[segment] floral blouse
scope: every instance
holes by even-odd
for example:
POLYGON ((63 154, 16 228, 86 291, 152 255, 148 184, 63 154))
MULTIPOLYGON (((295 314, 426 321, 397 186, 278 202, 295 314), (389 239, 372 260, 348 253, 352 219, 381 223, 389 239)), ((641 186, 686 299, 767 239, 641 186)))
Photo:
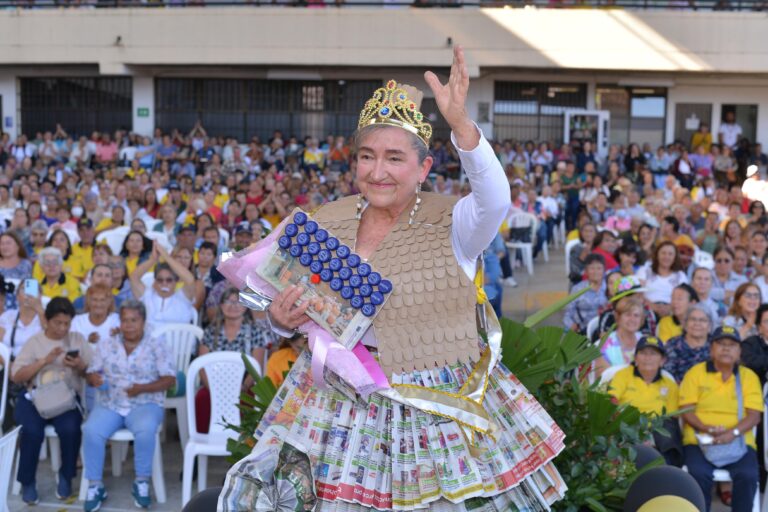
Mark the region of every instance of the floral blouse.
POLYGON ((225 334, 223 324, 217 337, 216 328, 213 324, 205 330, 202 342, 211 352, 222 351, 232 351, 250 354, 254 348, 268 348, 276 342, 278 338, 267 325, 259 325, 249 322, 243 322, 239 331, 233 340, 228 340, 225 334))

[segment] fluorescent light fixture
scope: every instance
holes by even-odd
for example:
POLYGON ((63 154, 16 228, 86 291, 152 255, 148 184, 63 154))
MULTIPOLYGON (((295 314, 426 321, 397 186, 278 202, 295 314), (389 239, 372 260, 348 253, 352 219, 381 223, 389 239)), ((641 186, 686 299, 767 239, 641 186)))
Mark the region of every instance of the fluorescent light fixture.
POLYGON ((618 81, 618 86, 631 87, 637 87, 670 88, 674 87, 677 84, 672 80, 666 80, 632 79, 623 79, 618 81))
POLYGON ((298 80, 319 81, 323 79, 320 73, 297 70, 281 70, 269 70, 267 73, 267 80, 298 80))

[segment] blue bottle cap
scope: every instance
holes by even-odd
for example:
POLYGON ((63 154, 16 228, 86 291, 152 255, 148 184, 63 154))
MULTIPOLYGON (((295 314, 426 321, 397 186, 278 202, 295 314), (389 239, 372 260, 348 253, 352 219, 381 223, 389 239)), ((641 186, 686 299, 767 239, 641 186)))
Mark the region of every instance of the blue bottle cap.
POLYGON ((391 292, 393 288, 392 283, 388 280, 385 279, 380 282, 378 286, 379 290, 380 291, 384 294, 390 293, 391 292))
POLYGON ((375 305, 379 305, 383 304, 384 300, 384 297, 382 293, 378 291, 375 291, 371 293, 370 299, 371 303, 375 305))
MULTIPOLYGON (((327 239, 326 246, 329 250, 335 250, 340 248, 340 244, 338 240, 334 237, 331 237, 327 239)), ((343 258, 347 256, 341 256, 339 253, 339 257, 343 258)))
POLYGON ((337 277, 338 278, 333 278, 330 282, 330 287, 333 291, 337 291, 337 292, 342 289, 343 285, 343 281, 339 278, 337 277))
POLYGON ((290 255, 295 258, 299 257, 302 253, 303 249, 301 245, 292 245, 289 251, 290 255))
POLYGON ((310 268, 311 272, 316 274, 320 273, 323 269, 323 266, 321 262, 317 261, 313 261, 310 266, 310 268))
POLYGON ((316 222, 312 221, 308 221, 305 226, 304 229, 306 233, 310 234, 310 235, 315 233, 318 229, 318 225, 316 222))
POLYGON ((376 307, 370 304, 364 304, 362 308, 361 309, 362 313, 367 317, 371 317, 375 315, 376 311, 376 307))
POLYGON ((306 267, 310 266, 313 262, 313 259, 311 255, 307 253, 303 253, 299 258, 300 264, 306 267))
POLYGON ((324 263, 328 262, 331 258, 331 254, 330 253, 327 249, 323 249, 318 253, 317 257, 319 261, 324 263))
POLYGON ((312 242, 308 244, 307 248, 307 252, 312 255, 317 255, 320 250, 321 250, 320 244, 316 242, 312 242))
POLYGON ((360 286, 362 283, 362 278, 358 275, 352 275, 349 279, 349 285, 356 288, 360 286))
POLYGON ((364 277, 368 276, 371 272, 371 267, 369 264, 365 263, 361 263, 358 268, 358 274, 363 277, 364 277))
POLYGON ((298 212, 294 214, 294 223, 300 226, 305 224, 307 220, 307 215, 302 212, 298 212))
POLYGON ((371 296, 372 292, 373 292, 372 287, 368 284, 362 284, 359 289, 359 292, 361 296, 366 298, 370 296, 371 296))
POLYGON ((377 272, 371 272, 368 276, 368 282, 372 285, 378 285, 381 281, 381 275, 377 272))
POLYGON ((350 300, 350 305, 356 309, 360 309, 364 304, 364 301, 362 297, 358 295, 354 295, 350 300))
POLYGON ((333 272, 329 269, 326 268, 322 269, 320 273, 320 277, 322 281, 327 282, 331 281, 333 277, 333 272))
MULTIPOLYGON (((336 249, 336 253, 338 257, 344 259, 348 257, 351 254, 351 250, 345 245, 341 245, 336 249)), ((331 240, 329 240, 327 244, 326 244, 329 249, 331 249, 330 244, 331 244, 331 240)))
POLYGON ((298 232, 298 228, 296 224, 290 224, 286 225, 284 233, 289 237, 295 237, 298 232))
POLYGON ((354 292, 352 288, 348 286, 345 286, 341 288, 340 295, 346 300, 348 300, 352 298, 354 294, 354 292))
POLYGON ((353 268, 358 266, 361 262, 361 258, 356 254, 350 254, 347 259, 347 263, 349 266, 353 268))
POLYGON ((319 242, 324 242, 328 240, 328 236, 329 236, 327 231, 323 229, 320 229, 316 231, 315 235, 315 239, 319 242))
POLYGON ((306 233, 300 233, 296 238, 296 242, 300 245, 305 246, 309 244, 311 240, 309 235, 306 233))
POLYGON ((352 275, 352 272, 350 268, 346 267, 342 267, 339 271, 339 277, 344 280, 349 280, 352 275))
POLYGON ((337 272, 342 268, 343 264, 340 258, 332 258, 329 263, 329 267, 332 271, 337 272))
POLYGON ((289 237, 284 235, 278 239, 278 244, 280 248, 285 249, 289 248, 291 245, 291 241, 289 237))

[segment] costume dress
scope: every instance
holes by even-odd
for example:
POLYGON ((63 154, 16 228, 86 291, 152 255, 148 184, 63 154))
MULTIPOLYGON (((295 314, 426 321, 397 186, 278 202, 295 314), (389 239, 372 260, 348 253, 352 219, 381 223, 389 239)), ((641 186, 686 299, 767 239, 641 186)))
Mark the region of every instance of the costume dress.
MULTIPOLYGON (((257 443, 251 454, 230 468, 219 502, 219 510, 415 510, 547 510, 567 489, 551 460, 564 448, 564 434, 523 386, 499 361, 485 370, 486 377, 477 404, 495 427, 484 432, 464 422, 462 414, 443 414, 440 406, 431 407, 428 400, 401 402, 377 391, 364 399, 339 387, 320 389, 313 382, 310 351, 305 351, 295 363, 256 430, 257 443)), ((476 275, 478 258, 494 237, 509 207, 508 183, 489 143, 482 137, 477 149, 458 152, 474 192, 460 200, 435 194, 422 194, 422 203, 411 226, 407 211, 369 259, 372 265, 393 283, 394 291, 361 340, 376 357, 394 389, 422 397, 434 391, 472 409, 466 391, 469 381, 477 382, 482 362, 488 362, 489 349, 478 333, 476 275)), ((355 196, 328 203, 313 214, 314 219, 349 247, 354 247, 358 224, 355 196)))

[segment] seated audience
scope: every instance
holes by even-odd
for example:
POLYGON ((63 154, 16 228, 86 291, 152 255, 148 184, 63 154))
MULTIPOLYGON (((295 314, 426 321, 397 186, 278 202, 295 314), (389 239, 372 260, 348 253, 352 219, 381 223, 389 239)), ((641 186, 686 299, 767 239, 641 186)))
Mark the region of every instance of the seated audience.
POLYGON ((603 279, 605 272, 605 266, 604 259, 598 254, 589 254, 585 260, 585 264, 587 279, 574 286, 571 293, 577 293, 585 289, 589 289, 577 299, 568 304, 565 311, 564 320, 565 327, 580 333, 586 333, 588 323, 593 319, 598 317, 599 308, 606 303, 605 285, 603 279))
POLYGON ((601 349, 602 357, 595 362, 595 370, 598 376, 609 366, 628 364, 632 361, 638 340, 642 337, 641 328, 643 324, 645 312, 642 301, 634 297, 625 297, 618 302, 615 309, 616 321, 616 329, 609 334, 601 349))
POLYGON ((739 335, 744 338, 757 334, 757 310, 761 304, 761 296, 759 288, 755 285, 749 282, 741 285, 736 289, 732 304, 727 315, 723 320, 723 325, 727 325, 735 328, 739 331, 739 335))
POLYGON ((698 303, 698 296, 692 287, 687 284, 680 284, 672 291, 671 306, 671 314, 662 318, 659 322, 657 328, 657 335, 663 342, 667 342, 671 338, 682 335, 682 320, 688 309, 691 304, 698 303))
POLYGON ((707 311, 700 303, 689 306, 683 320, 683 334, 669 340, 666 344, 667 360, 664 367, 675 378, 677 382, 681 382, 688 369, 698 363, 706 360, 709 356, 709 335, 711 331, 712 323, 707 311))

